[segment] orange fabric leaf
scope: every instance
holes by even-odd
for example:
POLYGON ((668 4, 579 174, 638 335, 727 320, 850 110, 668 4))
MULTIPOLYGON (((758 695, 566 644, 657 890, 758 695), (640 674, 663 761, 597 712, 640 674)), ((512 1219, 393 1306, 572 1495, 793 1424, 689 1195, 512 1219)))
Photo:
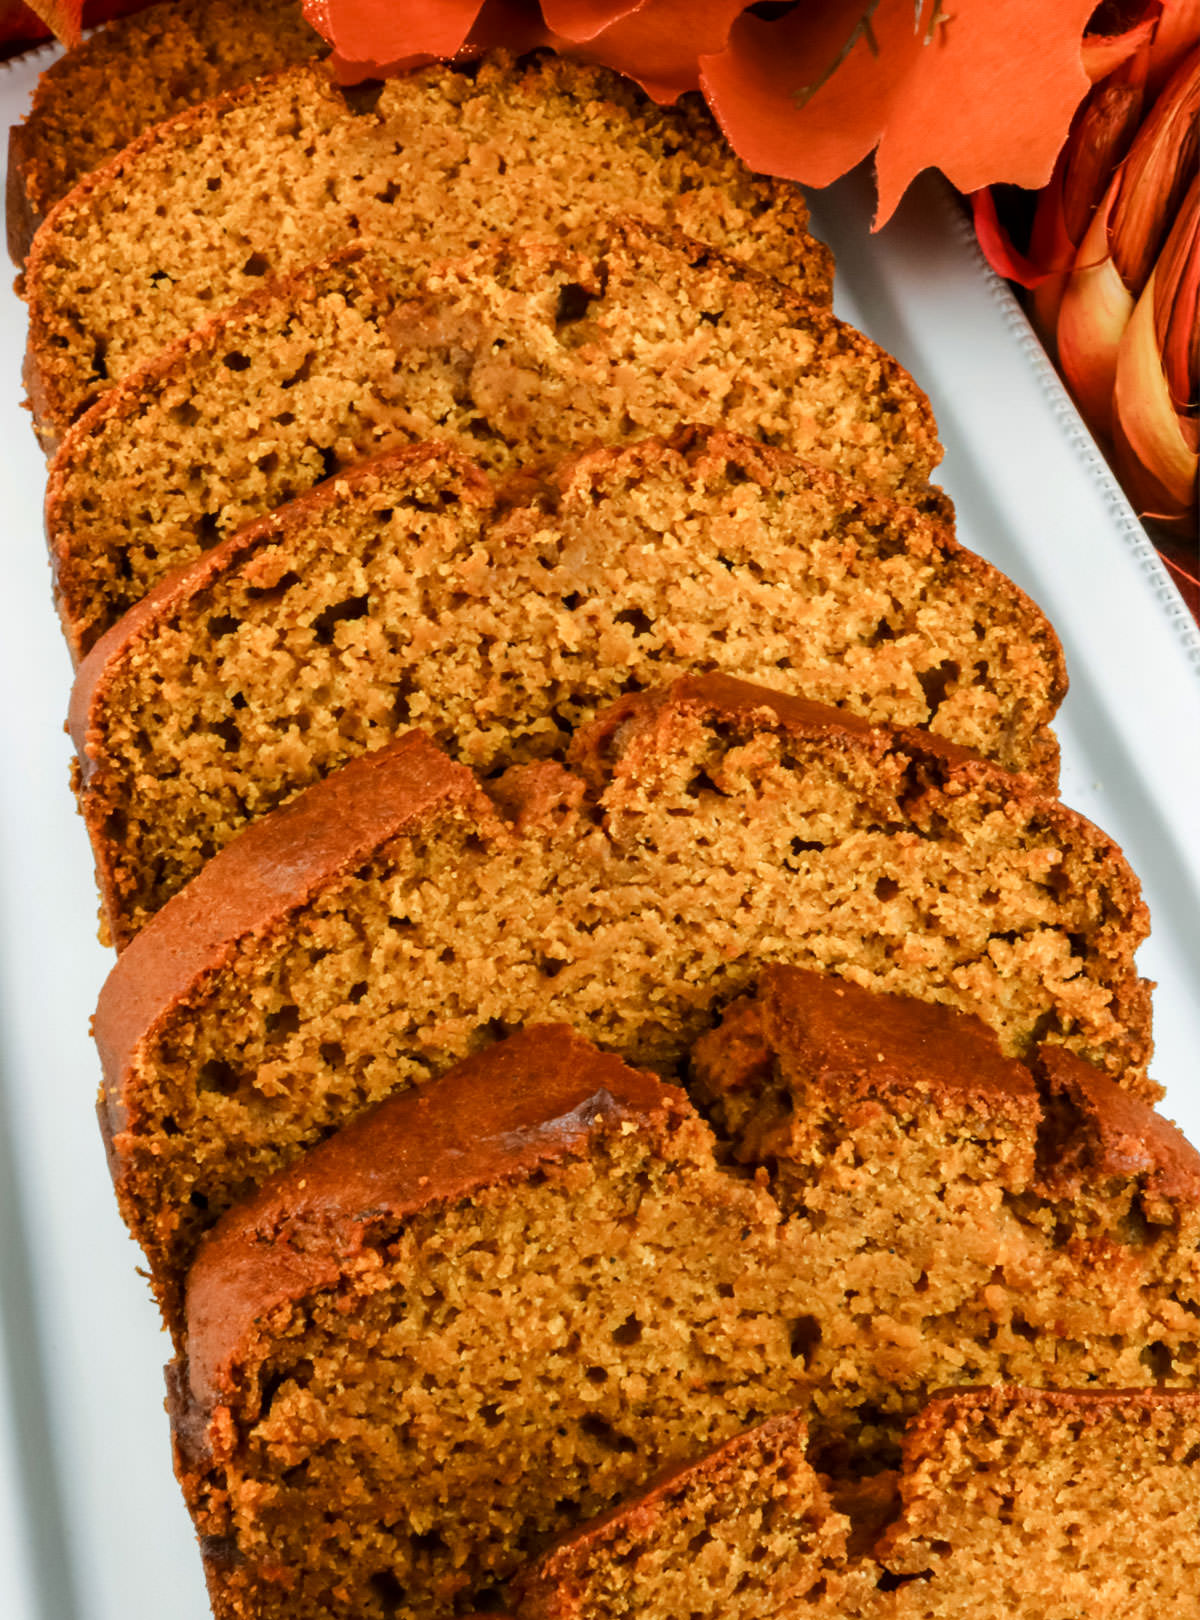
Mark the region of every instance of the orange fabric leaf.
POLYGON ((927 166, 937 165, 960 190, 970 192, 1000 180, 1032 189, 1047 183, 1074 111, 1090 85, 1081 60, 1082 37, 1094 0, 1061 0, 1049 7, 1039 0, 959 0, 947 22, 919 52, 901 96, 897 96, 877 156, 880 221, 889 217, 910 181, 927 166))
MULTIPOLYGON (((634 79, 657 102, 671 102, 682 93, 700 88, 699 56, 723 50, 735 19, 743 9, 745 0, 646 0, 640 5, 587 41, 586 59, 604 64, 634 79)), ((546 1, 547 18, 568 8, 561 0, 553 7, 546 1)))
POLYGON ((1094 0, 1063 0, 1049 8, 1040 0, 957 0, 948 13, 927 2, 916 24, 913 0, 878 0, 869 14, 872 38, 861 33, 839 64, 838 59, 867 10, 862 0, 841 0, 815 17, 802 7, 771 23, 747 14, 737 20, 726 52, 702 59, 702 83, 733 144, 752 166, 818 186, 831 182, 878 144, 879 222, 890 216, 909 181, 927 166, 938 165, 960 189, 970 192, 1000 180, 1033 188, 1046 183, 1073 112, 1090 83, 1081 62, 1081 40, 1094 0))
POLYGON ((816 15, 802 6, 773 22, 746 12, 731 29, 727 50, 701 58, 701 86, 733 146, 751 167, 816 186, 827 185, 853 166, 876 145, 886 121, 891 93, 921 46, 913 25, 912 0, 880 0, 871 27, 878 55, 866 36, 859 38, 831 73, 864 12, 863 0, 839 0, 816 15))
POLYGON ((308 22, 330 42, 338 59, 345 64, 390 64, 407 58, 451 56, 457 52, 476 19, 482 0, 411 0, 399 8, 389 0, 303 0, 303 11, 308 22))
POLYGON ((542 10, 547 27, 567 39, 576 42, 588 41, 631 13, 645 8, 649 0, 542 0, 542 10))

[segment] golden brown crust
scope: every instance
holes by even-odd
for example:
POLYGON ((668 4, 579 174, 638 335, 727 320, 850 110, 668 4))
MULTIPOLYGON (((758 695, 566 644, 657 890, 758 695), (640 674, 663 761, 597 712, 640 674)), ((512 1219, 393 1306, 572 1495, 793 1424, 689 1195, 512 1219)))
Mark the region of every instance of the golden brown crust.
POLYGON ((409 1216, 469 1198, 483 1188, 511 1184, 586 1152, 599 1130, 654 1129, 693 1113, 683 1092, 598 1050, 562 1024, 529 1028, 460 1063, 432 1085, 394 1097, 307 1154, 298 1165, 277 1175, 225 1216, 204 1242, 189 1276, 187 1300, 188 1391, 195 1406, 212 1409, 235 1385, 238 1353, 254 1324, 279 1306, 328 1286, 365 1246, 377 1246, 409 1216))
POLYGON ((754 996, 727 1008, 722 1024, 696 1044, 692 1065, 721 1073, 723 1091, 757 1087, 774 1061, 818 1092, 828 1089, 840 1098, 885 1097, 921 1090, 935 1100, 962 1100, 992 1115, 1028 1121, 1038 1117, 1038 1097, 1029 1069, 1019 1060, 1003 1057, 995 1033, 976 1017, 939 1004, 886 994, 808 970, 777 964, 763 968, 754 996))
POLYGON ((473 817, 487 835, 500 835, 494 812, 469 769, 454 765, 419 732, 412 732, 389 747, 363 756, 286 807, 256 823, 166 906, 120 958, 102 988, 92 1026, 104 1074, 104 1115, 110 1136, 126 1128, 129 1113, 121 1085, 133 1055, 177 1005, 223 965, 240 941, 287 927, 287 918, 321 887, 368 858, 384 841, 457 812, 473 817))
POLYGON ((1093 1066, 1061 1046, 1043 1045, 1034 1056, 1034 1071, 1051 1110, 1060 1098, 1070 1104, 1069 1131, 1060 1133, 1054 1144, 1054 1157, 1043 1170, 1049 1196, 1068 1197, 1086 1185, 1098 1185, 1105 1176, 1136 1179, 1149 1200, 1193 1204, 1200 1203, 1200 1153, 1173 1124, 1142 1098, 1130 1094, 1093 1066))

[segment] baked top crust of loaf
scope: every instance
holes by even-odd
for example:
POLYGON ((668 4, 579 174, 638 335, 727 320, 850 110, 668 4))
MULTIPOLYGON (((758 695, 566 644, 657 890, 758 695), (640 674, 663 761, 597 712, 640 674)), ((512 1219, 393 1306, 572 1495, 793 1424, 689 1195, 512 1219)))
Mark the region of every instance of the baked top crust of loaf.
POLYGON ((305 23, 296 0, 164 0, 135 14, 108 22, 41 73, 28 116, 10 129, 7 204, 8 248, 15 263, 23 263, 35 232, 51 209, 88 172, 111 159, 144 129, 250 78, 324 52, 326 43, 305 23))
POLYGON ((117 949, 239 829, 352 757, 418 725, 452 756, 483 772, 561 755, 569 731, 620 694, 692 670, 717 669, 843 707, 876 722, 919 724, 1054 784, 1057 752, 1048 723, 1067 685, 1057 637, 1030 600, 927 515, 864 493, 793 457, 720 430, 688 430, 673 441, 590 452, 562 467, 537 501, 497 510, 492 485, 474 465, 446 447, 407 447, 358 466, 234 535, 162 582, 101 638, 81 666, 71 704, 80 804, 92 839, 106 922, 117 949))
POLYGON ((634 214, 654 225, 678 228, 829 304, 831 256, 808 232, 804 195, 791 183, 753 175, 732 152, 698 96, 661 108, 617 74, 550 55, 514 63, 504 56, 463 66, 435 64, 386 82, 369 111, 339 88, 327 67, 315 63, 255 81, 157 127, 87 179, 47 220, 31 251, 24 281, 30 312, 28 376, 37 413, 56 435, 104 390, 221 309, 258 290, 265 277, 285 276, 359 238, 384 244, 398 271, 460 256, 494 236, 539 236, 568 242, 599 213, 634 214))
POLYGON ((717 676, 677 682, 665 695, 628 699, 579 735, 574 772, 549 762, 512 769, 487 793, 418 733, 360 758, 244 831, 165 907, 124 952, 104 987, 93 1026, 106 1074, 103 1108, 123 1208, 164 1288, 198 1234, 236 1195, 372 1102, 437 1075, 501 1029, 560 1019, 640 1065, 673 1071, 721 1004, 748 987, 762 963, 780 960, 979 1013, 1012 1056, 1050 1039, 1104 1065, 1131 1090, 1148 1092, 1149 995, 1131 960, 1147 924, 1135 880, 1114 846, 1090 824, 1010 774, 916 731, 881 731, 840 712, 717 676))
MULTIPOLYGON (((1053 1105, 993 1050, 978 1022, 941 1010, 886 997, 871 1011, 890 1078, 867 1107, 863 1087, 844 1086, 845 1024, 866 1002, 825 976, 777 971, 765 997, 808 1026, 808 1089, 794 1116, 812 1115, 824 1157, 796 1210, 776 1168, 747 1178, 714 1162, 711 1138, 682 1093, 596 1052, 565 1027, 529 1029, 476 1055, 424 1089, 394 1097, 305 1156, 227 1214, 202 1246, 188 1283, 186 1351, 171 1380, 180 1473, 202 1536, 218 1538, 209 1566, 220 1616, 360 1614, 385 1595, 398 1616, 439 1613, 580 1516, 580 1435, 604 1443, 584 1459, 591 1505, 644 1482, 659 1463, 694 1458, 698 1433, 719 1441, 739 1426, 714 1416, 712 1376, 725 1380, 716 1411, 803 1406, 814 1440, 808 1460, 828 1478, 810 1506, 850 1515, 855 1547, 892 1573, 921 1574, 943 1540, 955 1554, 934 1565, 942 1596, 951 1597, 990 1541, 1011 1555, 989 1482, 978 1481, 937 1516, 930 1474, 1012 1466, 1022 1480, 1034 1446, 1046 1450, 1046 1470, 1027 1482, 1026 1507, 1049 1528, 1081 1465, 1102 1468, 1128 1426, 1125 1489, 1138 1469, 1159 1467, 1146 1524, 1162 1533, 1200 1401, 1195 1389, 1137 1396, 1128 1385, 1194 1381, 1200 1275, 1197 1155, 1166 1206, 1155 1202, 1153 1164, 1191 1151, 1146 1134, 1136 1172, 1097 1159, 1086 1202, 1056 1190, 1053 1105), (1017 1367, 1068 1394, 975 1390, 925 1405, 938 1383, 1004 1379, 1017 1367), (961 1083, 925 1079, 913 1055, 933 1039, 963 1058, 961 1083), (886 1206, 893 1185, 908 1195, 891 1231, 867 1231, 872 1200, 886 1206), (684 1424, 664 1445, 660 1350, 674 1343, 667 1406, 684 1424), (857 1252, 841 1255, 836 1236, 848 1213, 857 1218, 857 1252), (460 1470, 482 1445, 490 1462, 468 1491, 460 1470), (879 1465, 901 1468, 882 1505, 877 1490, 879 1465), (1034 1296, 1049 1269, 1055 1294, 1044 1317, 1034 1296), (354 1548, 326 1556, 313 1525, 354 1548), (1111 1391, 1106 1402, 1068 1392, 1086 1381, 1111 1391), (462 1363, 444 1340, 446 1315, 467 1353, 462 1363), (970 1071, 980 1056, 992 1073, 982 1087, 970 1071), (409 1538, 419 1524, 433 1567, 409 1538), (442 1558, 464 1576, 447 1590, 442 1558), (1099 1434, 1097 1456, 1075 1448, 1099 1434), (282 1593, 270 1569, 290 1571, 282 1593), (826 1055, 815 1030, 834 1032, 826 1055)), ((879 1590, 844 1554, 849 1526, 830 1517, 813 1552, 831 1561, 829 1598, 879 1590)))
POLYGON ((907 1428, 902 1465, 840 1514, 833 1504, 846 1482, 823 1480, 808 1462, 804 1421, 799 1413, 777 1417, 671 1473, 644 1493, 564 1538, 511 1584, 520 1620, 615 1620, 631 1612, 652 1620, 688 1612, 705 1620, 762 1620, 777 1613, 835 1620, 1076 1620, 1082 1596, 1132 1620, 1182 1613, 1200 1578, 1196 1471, 1186 1461, 1200 1438, 1200 1396, 1195 1392, 1045 1392, 1005 1387, 932 1398, 907 1428), (789 1566, 771 1557, 781 1527, 807 1555, 808 1590, 791 1587, 789 1566), (875 1515, 887 1520, 882 1536, 870 1522, 875 1515))
POLYGON ((215 1590, 217 1613, 382 1613, 387 1597, 396 1615, 450 1613, 456 1594, 501 1578, 553 1529, 616 1498, 692 1450, 795 1403, 803 1378, 790 1349, 786 1265, 775 1207, 763 1190, 716 1167, 711 1136, 681 1095, 558 1029, 528 1030, 456 1070, 436 1099, 415 1093, 326 1144, 302 1178, 278 1183, 230 1214, 193 1270, 189 1300, 189 1354, 172 1379, 180 1475, 203 1537, 234 1538, 229 1591, 215 1590), (290 1591, 272 1595, 263 1565, 288 1568, 290 1591), (276 1475, 280 1443, 299 1469, 276 1475))
POLYGON ((76 657, 169 571, 343 467, 397 443, 446 438, 501 478, 530 480, 578 450, 675 432, 681 423, 717 424, 791 451, 880 493, 944 515, 949 503, 926 482, 941 453, 928 402, 902 368, 862 335, 770 280, 693 241, 630 224, 596 226, 604 241, 589 258, 560 246, 494 243, 469 258, 426 271, 421 297, 401 299, 385 261, 355 248, 258 295, 179 342, 102 398, 71 430, 54 460, 47 493, 47 530, 63 627, 76 657))

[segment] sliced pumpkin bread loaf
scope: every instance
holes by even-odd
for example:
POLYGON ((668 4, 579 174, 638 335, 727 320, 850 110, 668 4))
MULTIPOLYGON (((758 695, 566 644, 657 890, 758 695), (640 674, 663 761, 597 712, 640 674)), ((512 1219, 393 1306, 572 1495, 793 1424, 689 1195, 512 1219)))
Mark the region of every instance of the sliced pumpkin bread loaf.
POLYGON ((699 98, 660 108, 619 75, 550 55, 515 63, 504 57, 459 68, 436 64, 388 81, 369 110, 338 87, 328 67, 314 63, 254 81, 158 126, 85 181, 45 224, 30 254, 24 284, 30 315, 28 378, 34 409, 56 435, 105 389, 219 310, 258 290, 265 276, 284 276, 362 237, 385 244, 399 272, 468 253, 493 235, 538 236, 569 241, 598 214, 630 214, 687 232, 828 305, 831 256, 808 232, 804 195, 792 183, 753 175, 732 152, 699 98))
POLYGON ((573 771, 549 762, 514 768, 487 792, 418 732, 360 758, 244 831, 161 910, 124 952, 105 985, 93 1024, 106 1075, 102 1111, 124 1214, 147 1252, 161 1296, 175 1288, 200 1233, 249 1187, 379 1098, 434 1077, 502 1029, 559 1018, 632 1061, 672 1073, 726 1000, 748 989, 763 962, 786 961, 978 1013, 1014 1055, 1048 1039, 1081 1053, 1135 1091, 1148 1091, 1149 996, 1132 963, 1146 920, 1135 880, 1114 846, 1090 824, 1016 777, 915 730, 877 730, 844 713, 715 676, 678 682, 664 694, 629 698, 578 736, 573 771))
POLYGON ((907 1431, 898 1485, 900 1509, 874 1550, 886 1573, 860 1620, 1077 1620, 1081 1614, 1120 1615, 1125 1620, 1184 1620, 1194 1612, 1200 1585, 1200 1392, 1194 1389, 1163 1391, 975 1391, 932 1401, 907 1431))
POLYGON ((307 1157, 302 1175, 279 1177, 227 1217, 200 1253, 189 1282, 187 1354, 171 1375, 177 1466, 201 1539, 215 1615, 367 1620, 452 1614, 464 1598, 502 1581, 553 1534, 623 1497, 662 1469, 795 1402, 804 1371, 790 1341, 788 1263, 777 1210, 765 1191, 715 1165, 711 1135, 680 1092, 593 1049, 561 1026, 526 1031, 462 1065, 428 1090, 399 1097, 307 1157))
POLYGON ((54 205, 90 171, 110 160, 146 128, 244 81, 324 52, 326 43, 304 21, 299 0, 164 0, 98 29, 40 75, 29 114, 10 129, 7 180, 8 249, 15 263, 22 264, 36 230, 54 205))
POLYGON ((941 452, 926 399, 894 360, 831 315, 709 249, 631 225, 606 228, 607 245, 589 258, 558 246, 491 246, 465 260, 427 273, 421 297, 399 301, 382 260, 354 250, 262 293, 188 337, 104 397, 73 427, 51 467, 46 521, 64 627, 76 656, 171 569, 342 467, 398 442, 448 437, 497 475, 526 477, 581 449, 675 431, 681 423, 718 424, 792 451, 881 493, 943 512, 946 503, 926 482, 941 452))
POLYGON ((1003 1056, 985 1024, 945 1006, 880 994, 826 975, 778 965, 764 969, 753 996, 737 1001, 693 1049, 688 1086, 737 1164, 763 1175, 800 1240, 795 1271, 814 1299, 807 1325, 806 1363, 815 1387, 809 1418, 815 1458, 825 1468, 845 1466, 845 1448, 880 1455, 915 1408, 913 1393, 968 1384, 1129 1388, 1153 1383, 1195 1386, 1200 1369, 1200 1156, 1171 1123, 1064 1047, 1043 1045, 1024 1064, 1003 1056))
POLYGON ((80 804, 93 840, 108 932, 119 947, 240 828, 346 761, 418 724, 452 756, 484 772, 561 753, 573 727, 620 694, 689 670, 717 669, 848 709, 873 721, 915 723, 1055 783, 1056 747, 1048 724, 1065 686, 1060 648, 1048 622, 1001 574, 956 544, 948 527, 744 438, 697 429, 676 440, 588 453, 561 469, 538 502, 497 511, 491 484, 469 461, 444 447, 408 447, 363 464, 232 536, 155 588, 98 642, 81 667, 72 703, 80 804))
POLYGON ((672 1473, 651 1490, 570 1534, 513 1582, 514 1612, 523 1620, 677 1620, 769 1620, 778 1613, 807 1620, 1075 1620, 1088 1610, 1129 1620, 1183 1620, 1200 1585, 1200 1477, 1194 1463, 1200 1436, 1200 1395, 1196 1391, 1046 1392, 1008 1387, 932 1398, 908 1427, 900 1468, 862 1481, 823 1478, 807 1459, 803 1421, 795 1413, 771 1420, 672 1473), (807 1591, 794 1577, 800 1569, 811 1572, 807 1591))
MULTIPOLYGON (((823 1437, 806 1458, 828 1476, 781 1472, 798 1424, 774 1425, 761 1456, 782 1486, 777 1512, 755 1515, 753 1492, 737 1501, 737 1446, 725 1449, 724 1495, 747 1566, 730 1569, 696 1524, 673 1593, 706 1568, 735 1590, 768 1573, 832 1615, 892 1613, 872 1601, 932 1572, 942 1597, 961 1600, 994 1543, 1000 1571, 1039 1526, 1051 1581, 1063 1550, 1117 1572, 1136 1544, 1128 1534, 1103 1547, 1101 1514, 1120 1500, 1103 1490, 1084 1538, 1068 1529, 1088 1497, 1079 1487, 1124 1448, 1123 1486, 1145 1475, 1149 1549, 1183 1529, 1195 1562, 1194 1488, 1185 1464, 1197 1423, 1197 1392, 1137 1399, 1118 1360, 1099 1362, 1089 1382, 1115 1396, 972 1391, 925 1409, 929 1368, 879 1366, 881 1340, 897 1351, 934 1342, 965 1383, 971 1362, 990 1358, 986 1286, 978 1319, 931 1299, 906 1334, 877 1307, 878 1286, 923 1247, 950 1273, 965 1270, 959 1242, 949 1235, 943 1257, 924 1201, 854 1261, 869 1298, 833 1297, 839 1271, 804 1272, 817 1219, 786 1218, 765 1178, 718 1167, 712 1137, 680 1093, 599 1053, 561 1026, 540 1027, 489 1047, 420 1091, 394 1097, 311 1152, 229 1213, 201 1247, 187 1286, 186 1348, 171 1377, 180 1474, 202 1538, 217 1616, 259 1620, 448 1614, 488 1595, 551 1537, 762 1417, 800 1406, 823 1437), (823 1401, 832 1372, 814 1356, 814 1322, 855 1324, 841 1354, 864 1372, 861 1399, 835 1422, 823 1401), (902 1387, 916 1423, 883 1425, 877 1404, 902 1387), (963 1477, 983 1474, 940 1511, 928 1476, 963 1477), (1022 1529, 1014 1536, 995 1500, 1015 1488, 1022 1499, 1022 1529), (788 1516, 805 1538, 788 1548, 788 1516)), ((996 1071, 1015 1067, 954 1030, 970 1022, 937 1008, 940 1075, 844 1097, 817 1185, 847 1204, 847 1167, 856 1155, 886 1197, 895 1179, 923 1178, 986 1252, 994 1227, 978 1200, 969 1116, 1019 1151, 1035 1088, 996 1071), (879 1156, 881 1116, 895 1125, 889 1153, 879 1156), (944 1081, 955 1052, 962 1063, 952 1098, 944 1081)), ((1198 1158, 1189 1167, 1190 1266, 1168 1282, 1170 1250, 1131 1232, 1100 1257, 1064 1233, 1062 1281, 1082 1282, 1098 1257, 1120 1277, 1106 1339, 1118 1353, 1147 1348, 1146 1326, 1195 1298, 1198 1158)), ((1029 1329, 1050 1383, 1068 1383, 1080 1372, 1070 1334, 1051 1322, 1029 1329)), ((1121 1197, 1128 1170, 1099 1165, 1088 1189, 1097 1203, 1121 1197)), ((1146 1386, 1161 1372, 1150 1356, 1137 1372, 1146 1386)))
POLYGON ((778 1620, 795 1616, 824 1620, 853 1612, 842 1606, 861 1583, 850 1573, 847 1543, 852 1521, 834 1507, 828 1484, 809 1463, 803 1411, 777 1416, 666 1472, 645 1491, 564 1536, 511 1583, 512 1612, 524 1620, 671 1620, 778 1620))

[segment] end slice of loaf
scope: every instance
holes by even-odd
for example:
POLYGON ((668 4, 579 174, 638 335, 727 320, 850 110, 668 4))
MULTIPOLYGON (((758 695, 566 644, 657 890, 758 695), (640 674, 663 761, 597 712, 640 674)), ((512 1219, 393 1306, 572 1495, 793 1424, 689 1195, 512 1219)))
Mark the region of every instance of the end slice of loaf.
POLYGON ((802 1377, 790 1346, 788 1269, 774 1203, 756 1186, 715 1166, 711 1136, 681 1093, 598 1052, 561 1027, 526 1031, 462 1065, 425 1093, 402 1096, 307 1157, 303 1171, 278 1178, 221 1223, 189 1278, 187 1352, 170 1377, 179 1474, 201 1536, 216 1613, 259 1617, 439 1616, 495 1585, 555 1534, 625 1496, 660 1470, 795 1402, 802 1377))
POLYGON ((815 1387, 809 1419, 815 1465, 835 1471, 854 1458, 886 1455, 901 1424, 930 1390, 973 1384, 1068 1388, 1195 1384, 1198 1366, 1194 1313, 1200 1306, 1200 1156, 1170 1122, 1062 1046, 1039 1048, 1025 1064, 1001 1055, 994 1035, 979 1020, 944 1006, 869 991, 845 980, 779 965, 763 969, 754 995, 736 1002, 693 1049, 688 1086, 735 1160, 761 1177, 794 1225, 797 1277, 810 1287, 805 1359, 815 1387))
POLYGON ((523 1620, 616 1620, 632 1614, 646 1620, 775 1620, 795 1615, 821 1620, 846 1613, 849 1518, 835 1510, 826 1483, 808 1462, 804 1413, 798 1411, 775 1417, 666 1474, 648 1490, 566 1536, 511 1583, 512 1610, 523 1620))
POLYGON ((647 1620, 672 1620, 682 1612, 701 1620, 762 1620, 780 1613, 811 1620, 1075 1620, 1088 1607, 1129 1620, 1183 1619, 1200 1583, 1200 1494, 1192 1457, 1200 1438, 1200 1396, 1196 1392, 1048 1393, 1013 1387, 933 1398, 909 1427, 900 1470, 868 1481, 822 1480, 807 1460, 803 1423, 794 1415, 773 1420, 674 1473, 659 1487, 572 1534, 512 1583, 520 1620, 617 1620, 633 1612, 647 1620), (791 1539, 794 1567, 812 1564, 809 1589, 796 1589, 779 1543, 791 1539), (850 1515, 836 1513, 826 1492, 831 1483, 835 1501, 844 1494, 850 1515))
POLYGON ((1200 1392, 1187 1391, 1039 1392, 1001 1389, 958 1394, 932 1402, 907 1434, 899 1489, 902 1509, 877 1546, 877 1556, 892 1578, 890 1600, 880 1592, 862 1609, 865 1620, 1065 1620, 1090 1612, 1144 1620, 1183 1619, 1193 1611, 1200 1586, 1200 1479, 1195 1463, 1200 1436, 1200 1392))
POLYGON ((947 526, 746 439, 716 430, 587 454, 562 469, 538 502, 497 512, 490 481, 454 451, 413 446, 366 463, 226 540, 158 586, 99 641, 81 667, 71 707, 80 803, 93 842, 107 926, 119 949, 240 828, 355 756, 418 724, 452 756, 484 772, 561 754, 571 729, 621 694, 690 670, 716 669, 847 709, 876 722, 916 724, 1054 783, 1056 751, 1048 723, 1066 685, 1059 644, 1046 620, 1005 577, 956 544, 947 526))
POLYGON ((429 262, 460 256, 494 236, 538 236, 569 241, 598 214, 628 214, 685 231, 828 305, 831 256, 808 232, 804 195, 792 184, 753 175, 731 151, 698 97, 670 109, 656 106, 629 82, 603 69, 546 56, 516 65, 504 56, 464 67, 430 66, 388 81, 369 112, 337 87, 329 69, 315 64, 258 80, 158 126, 85 181, 48 219, 30 254, 24 285, 30 312, 29 391, 47 430, 59 434, 89 403, 166 345, 261 286, 264 277, 287 275, 361 237, 385 244, 396 265, 415 273, 429 262))
POLYGON ((399 300, 386 263, 354 250, 263 293, 188 337, 106 395, 70 431, 52 466, 47 497, 47 529, 64 629, 76 656, 170 570, 341 468, 395 443, 448 437, 498 476, 529 476, 584 448, 675 432, 681 423, 717 424, 791 451, 880 493, 944 513, 947 504, 926 482, 941 453, 927 400, 901 368, 866 338, 819 309, 710 249, 632 225, 605 227, 606 245, 589 257, 551 246, 494 245, 452 266, 428 271, 420 298, 399 300))
POLYGON ((818 968, 862 984, 978 1013, 1014 1056, 1048 1039, 1094 1060, 1133 1091, 1148 1092, 1149 995, 1132 962, 1147 923, 1135 880, 1110 840, 1029 783, 915 731, 879 730, 840 712, 717 676, 678 682, 665 694, 629 700, 581 734, 576 772, 548 762, 513 769, 487 794, 418 732, 354 761, 235 838, 129 945, 106 982, 93 1025, 106 1073, 102 1110, 123 1209, 164 1292, 179 1275, 200 1233, 244 1191, 380 1097, 434 1077, 502 1029, 559 1018, 632 1061, 672 1072, 721 1007, 773 960, 818 968))
POLYGON ((110 160, 142 131, 194 103, 205 101, 234 85, 325 51, 324 41, 305 22, 297 0, 166 0, 104 25, 41 74, 29 115, 10 129, 7 192, 8 249, 15 263, 22 264, 42 220, 85 174, 110 160))

